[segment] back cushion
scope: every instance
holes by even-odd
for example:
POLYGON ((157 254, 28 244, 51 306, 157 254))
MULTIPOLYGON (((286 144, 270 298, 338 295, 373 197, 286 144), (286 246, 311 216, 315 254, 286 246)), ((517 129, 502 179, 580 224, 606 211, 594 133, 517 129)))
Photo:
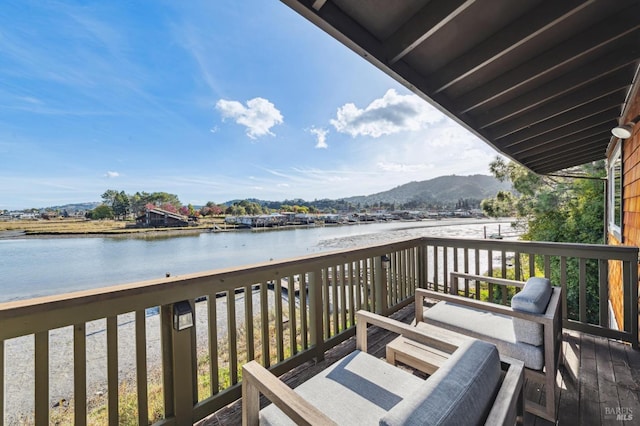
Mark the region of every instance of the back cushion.
MULTIPOLYGON (((511 304, 512 310, 537 314, 541 314, 545 312, 552 293, 552 289, 549 279, 538 277, 533 277, 528 279, 523 289, 511 299, 511 304)), ((513 318, 513 324, 515 335, 517 341, 539 346, 543 344, 543 328, 541 324, 517 318, 513 318)))
POLYGON ((396 405, 378 423, 386 426, 399 425, 468 425, 483 424, 492 406, 500 383, 501 367, 498 352, 495 346, 483 341, 471 339, 460 346, 443 366, 432 375, 419 390, 396 405))

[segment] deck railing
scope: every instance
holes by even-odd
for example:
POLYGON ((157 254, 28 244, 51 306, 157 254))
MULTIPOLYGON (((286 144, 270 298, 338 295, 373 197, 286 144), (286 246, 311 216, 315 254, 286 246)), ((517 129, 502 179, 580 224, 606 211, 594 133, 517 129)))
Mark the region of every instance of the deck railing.
MULTIPOLYGON (((578 289, 578 318, 565 315, 565 327, 638 344, 637 248, 623 247, 430 238, 421 238, 243 267, 226 269, 5 304, 0 307, 0 425, 20 422, 18 410, 26 406, 33 416, 25 421, 45 425, 68 402, 67 415, 77 426, 92 422, 96 407, 102 404, 109 424, 119 424, 132 406, 137 424, 190 424, 240 398, 241 364, 255 358, 279 375, 313 358, 322 359, 326 350, 353 336, 355 311, 362 309, 388 314, 412 302, 416 286, 450 292, 449 272, 506 274, 510 268, 518 280, 537 273, 536 265, 541 265, 545 275, 552 276, 556 263, 559 269, 559 285, 578 289), (607 264, 622 261, 625 319, 622 331, 609 328, 607 264), (589 324, 586 271, 590 261, 598 264, 599 314, 597 324, 589 324), (186 300, 195 314, 194 327, 178 331, 173 324, 174 306, 186 300), (567 276, 567 262, 578 262, 577 288, 567 276), (19 365, 14 365, 15 356, 22 357, 19 365), (54 401, 62 401, 57 408, 51 408, 54 401)), ((480 283, 466 283, 460 290, 480 297, 480 283)), ((488 297, 495 297, 487 287, 488 297)))

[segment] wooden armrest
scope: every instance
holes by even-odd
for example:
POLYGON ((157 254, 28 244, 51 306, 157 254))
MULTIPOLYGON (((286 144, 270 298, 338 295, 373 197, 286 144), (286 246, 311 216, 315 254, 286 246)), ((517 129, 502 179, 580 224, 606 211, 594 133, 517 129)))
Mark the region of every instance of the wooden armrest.
POLYGON ((299 395, 256 361, 252 361, 242 366, 243 422, 244 426, 259 424, 259 393, 263 394, 298 425, 336 425, 334 421, 299 395))
POLYGON ((504 371, 506 365, 506 373, 502 381, 501 385, 494 401, 494 404, 486 420, 485 424, 501 424, 503 418, 508 420, 517 417, 517 409, 518 399, 523 395, 524 377, 524 362, 508 357, 500 356, 504 371))
POLYGON ((452 281, 457 278, 480 281, 504 286, 515 286, 521 288, 525 286, 525 282, 507 279, 480 275, 466 273, 456 272, 450 272, 450 280, 452 281))
MULTIPOLYGON (((424 289, 416 289, 416 297, 426 297, 438 300, 447 301, 453 303, 478 309, 523 319, 542 324, 549 324, 554 319, 546 314, 536 314, 514 310, 509 307, 489 302, 472 299, 461 296, 442 293, 424 289)), ((416 322, 421 319, 416 318, 416 322)), ((550 311, 548 307, 547 312, 550 311)))
POLYGON ((356 312, 356 348, 365 352, 367 351, 367 325, 371 324, 401 335, 407 338, 443 351, 449 353, 453 353, 459 345, 454 342, 441 338, 436 338, 425 333, 415 327, 396 320, 363 310, 356 312))

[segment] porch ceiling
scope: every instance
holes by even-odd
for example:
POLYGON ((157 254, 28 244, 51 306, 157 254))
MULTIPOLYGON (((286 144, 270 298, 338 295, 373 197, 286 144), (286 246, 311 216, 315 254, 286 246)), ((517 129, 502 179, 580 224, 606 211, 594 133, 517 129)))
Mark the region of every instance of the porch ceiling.
POLYGON ((281 0, 286 4, 477 135, 505 155, 540 174, 548 173, 605 158, 607 147, 612 138, 610 130, 621 121, 634 81, 636 85, 640 53, 640 2, 636 0, 561 0, 281 0))

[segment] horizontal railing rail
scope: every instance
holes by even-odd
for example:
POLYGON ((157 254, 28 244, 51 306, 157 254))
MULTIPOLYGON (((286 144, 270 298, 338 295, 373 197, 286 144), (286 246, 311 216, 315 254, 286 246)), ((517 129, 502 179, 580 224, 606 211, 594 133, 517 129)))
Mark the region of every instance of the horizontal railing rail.
MULTIPOLYGON (((563 327, 600 336, 617 339, 631 343, 634 347, 638 346, 638 247, 523 241, 470 240, 438 238, 424 238, 423 247, 429 261, 424 262, 425 267, 421 281, 436 291, 450 291, 449 272, 457 272, 497 276, 522 281, 531 276, 544 276, 551 279, 552 284, 563 288, 562 310, 563 314, 563 327), (623 312, 621 323, 617 324, 618 329, 611 326, 614 319, 610 314, 609 299, 612 284, 621 288, 623 312), (621 272, 620 283, 609 283, 609 269, 616 266, 621 272)), ((468 296, 471 289, 469 280, 464 280, 463 292, 468 296)), ((507 303, 508 292, 501 292, 502 303, 507 303)), ((493 287, 487 286, 488 298, 493 298, 493 287)), ((481 291, 475 291, 475 295, 479 298, 481 291)))
MULTIPOLYGON (((355 311, 362 309, 387 315, 412 302, 416 287, 425 287, 440 291, 451 291, 450 272, 499 275, 520 280, 543 273, 572 294, 563 300, 564 327, 628 341, 637 346, 638 331, 637 280, 638 248, 611 246, 435 238, 426 237, 299 258, 174 277, 48 297, 0 304, 0 425, 17 422, 43 424, 73 421, 77 426, 94 422, 94 413, 105 412, 109 424, 129 423, 190 424, 240 398, 241 365, 254 358, 279 375, 314 358, 322 359, 325 351, 354 335, 355 311), (621 331, 609 327, 608 299, 609 295, 608 268, 610 262, 621 262, 625 313, 621 331), (587 274, 593 269, 597 277, 597 321, 592 321, 593 280, 587 274), (185 309, 193 312, 193 326, 176 321, 185 309)), ((464 282, 459 290, 479 298, 481 283, 464 282)), ((486 290, 488 297, 496 297, 490 285, 486 290)))

